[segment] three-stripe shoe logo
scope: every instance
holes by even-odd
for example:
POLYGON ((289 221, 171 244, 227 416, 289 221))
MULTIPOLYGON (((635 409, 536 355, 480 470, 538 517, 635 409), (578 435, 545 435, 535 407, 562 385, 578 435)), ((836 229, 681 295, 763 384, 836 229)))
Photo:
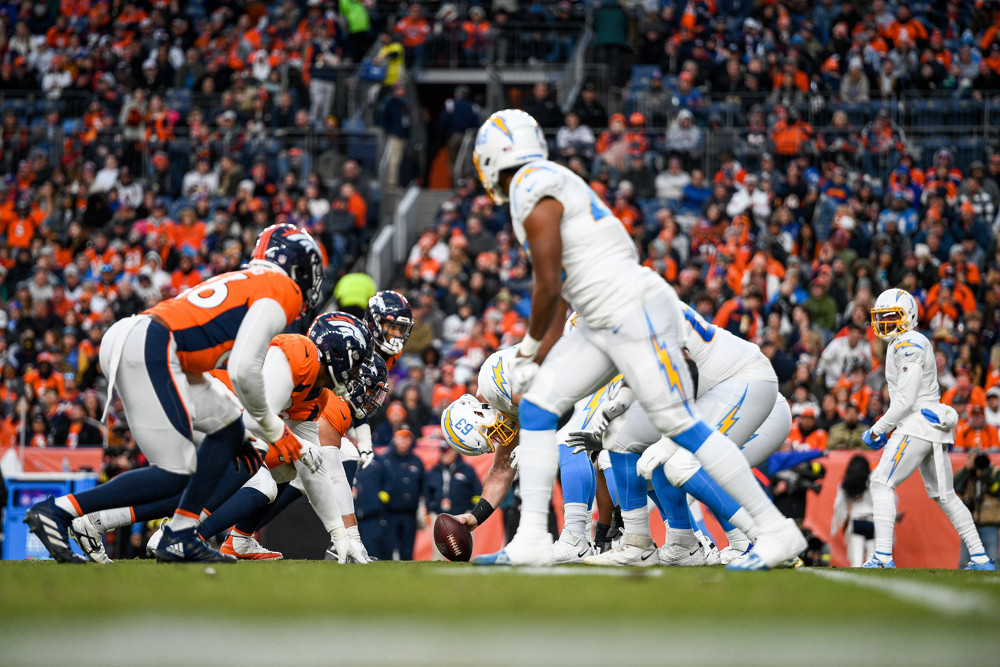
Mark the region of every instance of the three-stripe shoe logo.
POLYGON ((59 547, 69 549, 68 545, 61 535, 57 525, 51 518, 42 514, 38 514, 38 517, 42 524, 45 531, 46 535, 51 542, 59 547))
POLYGON ((184 557, 184 550, 182 544, 178 543, 174 543, 166 546, 165 551, 179 557, 184 557))

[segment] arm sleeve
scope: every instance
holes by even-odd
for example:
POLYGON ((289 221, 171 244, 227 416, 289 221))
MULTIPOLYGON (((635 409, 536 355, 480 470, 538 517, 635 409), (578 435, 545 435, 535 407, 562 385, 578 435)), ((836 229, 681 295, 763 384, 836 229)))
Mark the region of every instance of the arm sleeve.
MULTIPOLYGON (((268 404, 268 393, 264 378, 264 361, 272 338, 282 332, 287 324, 286 315, 281 305, 273 299, 263 298, 255 302, 246 313, 235 340, 229 360, 229 371, 234 390, 245 410, 260 425, 262 437, 271 444, 281 437, 284 424, 268 404)), ((279 409, 285 407, 283 402, 279 409)))
MULTIPOLYGON (((269 347, 266 354, 262 370, 263 377, 267 379, 265 390, 269 412, 276 413, 280 412, 287 404, 293 388, 293 383, 289 361, 278 347, 269 347)), ((257 420, 246 409, 243 414, 244 426, 256 436, 270 442, 265 430, 257 420)), ((312 442, 318 442, 318 435, 307 439, 312 442)), ((295 433, 303 437, 301 433, 295 433)))
POLYGON ((880 419, 874 424, 871 430, 875 435, 887 433, 895 428, 897 424, 911 412, 919 391, 922 369, 915 358, 912 362, 901 364, 898 375, 898 384, 895 393, 890 393, 890 406, 880 419))

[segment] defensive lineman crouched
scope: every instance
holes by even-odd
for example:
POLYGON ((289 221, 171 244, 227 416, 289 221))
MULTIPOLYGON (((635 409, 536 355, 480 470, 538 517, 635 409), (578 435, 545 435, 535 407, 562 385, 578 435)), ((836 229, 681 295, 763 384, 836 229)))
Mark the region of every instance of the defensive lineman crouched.
POLYGON ((971 560, 966 569, 994 570, 995 566, 987 556, 969 511, 954 490, 952 469, 946 445, 954 442, 954 428, 958 418, 954 409, 939 402, 940 394, 934 352, 929 340, 914 329, 918 320, 917 303, 907 291, 890 289, 880 294, 871 311, 872 326, 877 336, 888 342, 885 370, 890 396, 890 409, 861 437, 873 449, 885 449, 879 464, 872 474, 870 485, 874 509, 876 553, 863 567, 870 568, 894 568, 893 538, 896 509, 895 489, 919 468, 928 494, 947 515, 971 554, 971 560))

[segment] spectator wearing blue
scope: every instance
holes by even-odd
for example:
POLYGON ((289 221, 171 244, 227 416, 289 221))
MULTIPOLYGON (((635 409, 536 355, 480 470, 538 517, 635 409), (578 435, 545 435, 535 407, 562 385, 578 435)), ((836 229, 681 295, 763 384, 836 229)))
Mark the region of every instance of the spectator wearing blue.
POLYGON ((453 97, 446 100, 442 109, 438 125, 439 140, 447 147, 450 167, 454 165, 465 131, 477 129, 480 123, 479 112, 479 107, 468 99, 469 93, 469 87, 465 85, 458 85, 455 90, 453 97))
POLYGON ((424 485, 424 496, 428 513, 432 515, 445 513, 459 515, 470 511, 478 503, 482 490, 482 485, 474 469, 459 456, 458 452, 445 443, 441 444, 441 458, 438 464, 426 474, 424 485))
POLYGON ((405 96, 406 91, 404 83, 398 82, 392 86, 392 94, 384 99, 378 110, 376 120, 378 125, 386 134, 385 152, 382 161, 385 182, 388 187, 397 187, 399 183, 400 168, 404 157, 409 140, 412 122, 410 112, 410 108, 405 96))
POLYGON ((413 559, 413 551, 417 525, 417 513, 424 485, 425 472, 422 462, 412 451, 414 435, 405 425, 394 434, 392 447, 383 459, 386 480, 383 488, 386 495, 382 499, 385 505, 386 515, 385 549, 387 558, 396 552, 400 561, 409 561, 413 559))
POLYGON ((384 561, 393 555, 385 549, 388 529, 384 499, 388 498, 386 489, 387 476, 384 456, 376 455, 372 465, 365 468, 358 468, 353 484, 355 513, 362 542, 370 556, 384 561))
POLYGON ((912 235, 917 231, 919 224, 917 213, 910 205, 906 198, 905 193, 901 191, 893 191, 891 198, 890 206, 880 212, 877 222, 877 231, 881 233, 887 233, 890 225, 895 224, 899 232, 906 235, 912 235))

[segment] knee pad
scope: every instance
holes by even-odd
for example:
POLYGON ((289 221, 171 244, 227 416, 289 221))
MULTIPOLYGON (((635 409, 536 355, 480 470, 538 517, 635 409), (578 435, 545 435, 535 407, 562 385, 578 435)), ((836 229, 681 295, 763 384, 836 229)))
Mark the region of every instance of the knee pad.
POLYGON ((529 431, 534 431, 557 430, 559 418, 557 414, 538 406, 526 399, 522 398, 519 407, 519 420, 521 429, 529 431))
POLYGON ((269 503, 274 502, 278 492, 277 484, 267 469, 262 467, 247 482, 245 486, 252 488, 264 494, 268 499, 269 503))
POLYGON ((671 485, 680 488, 687 482, 702 468, 696 457, 688 451, 685 450, 677 452, 667 460, 664 468, 667 479, 671 485))

